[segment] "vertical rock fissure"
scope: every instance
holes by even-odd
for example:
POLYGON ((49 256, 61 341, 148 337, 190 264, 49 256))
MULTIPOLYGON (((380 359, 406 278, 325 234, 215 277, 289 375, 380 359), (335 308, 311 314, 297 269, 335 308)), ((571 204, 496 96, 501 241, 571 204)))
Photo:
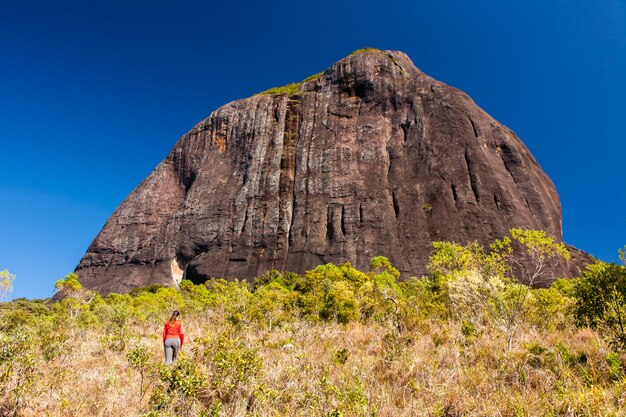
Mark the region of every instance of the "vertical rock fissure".
MULTIPOLYGON (((304 204, 305 208, 304 213, 304 224, 309 224, 309 197, 310 193, 309 176, 310 158, 314 133, 314 127, 316 127, 318 106, 318 97, 317 93, 314 97, 313 113, 310 136, 305 138, 307 142, 306 159, 306 163, 304 169, 304 186, 305 190, 304 195, 304 204)), ((305 227, 304 234, 304 246, 307 246, 309 229, 305 227)))
POLYGON ((468 118, 472 127, 475 137, 478 138, 479 136, 479 132, 477 127, 473 119, 469 116, 468 117, 468 118))
POLYGON ((464 155, 470 181, 470 185, 477 204, 479 204, 479 190, 477 182, 477 177, 474 171, 473 167, 473 163, 466 148, 464 155))
POLYGON ((507 144, 502 143, 496 146, 502 152, 497 152, 503 163, 505 169, 510 176, 517 188, 520 193, 523 197, 526 205, 530 212, 533 212, 526 196, 516 178, 513 172, 513 169, 510 165, 509 159, 511 159, 511 150, 507 144))
MULTIPOLYGON (((287 249, 284 254, 283 264, 281 270, 285 272, 288 259, 289 249, 293 243, 293 236, 292 232, 295 219, 297 202, 296 182, 297 178, 297 166, 296 166, 298 155, 298 139, 300 136, 300 129, 302 125, 303 117, 302 111, 298 111, 298 124, 296 134, 296 139, 294 145, 293 162, 293 177, 291 193, 291 210, 288 234, 287 239, 287 249)), ((297 109, 300 110, 300 105, 297 109)))
POLYGON ((395 192, 393 192, 391 193, 393 206, 396 219, 397 219, 400 213, 400 209, 399 205, 395 192))
POLYGON ((407 120, 402 123, 401 126, 403 133, 403 143, 406 143, 408 139, 408 132, 411 125, 411 122, 407 120))
MULTIPOLYGON (((288 248, 292 246, 293 240, 293 236, 291 232, 293 228, 294 221, 296 212, 297 201, 296 194, 296 185, 297 169, 296 164, 298 153, 297 139, 295 144, 294 142, 293 167, 293 178, 291 190, 291 210, 287 241, 288 239, 288 248)), ((302 112, 299 112, 298 121, 298 129, 297 136, 300 137, 300 126, 302 126, 302 112)), ((285 257, 283 265, 283 270, 284 270, 287 260, 288 249, 285 253, 285 257)))
POLYGON ((295 171, 296 145, 299 134, 300 116, 299 118, 300 101, 289 97, 287 99, 284 122, 283 143, 280 162, 279 191, 279 215, 275 251, 275 259, 281 259, 283 270, 285 265, 289 248, 289 237, 293 214, 294 191, 295 185, 295 171))
POLYGON ((393 163, 393 151, 389 143, 391 140, 390 138, 386 146, 387 155, 388 159, 387 175, 388 179, 390 175, 391 175, 393 163))
POLYGON ((244 215, 243 223, 241 228, 239 232, 239 235, 243 234, 246 228, 246 225, 248 221, 248 214, 250 206, 250 204, 248 201, 244 215))
POLYGON ((451 189, 455 205, 455 207, 458 207, 458 196, 455 184, 453 183, 451 183, 451 189))
POLYGON ((346 236, 345 217, 345 206, 342 205, 341 214, 340 224, 343 237, 344 236, 346 236))
POLYGON ((359 223, 362 227, 363 223, 363 210, 362 205, 363 204, 359 203, 359 223))
POLYGON ((334 235, 333 214, 332 207, 328 206, 327 210, 326 223, 326 240, 329 244, 332 239, 333 241, 334 235))

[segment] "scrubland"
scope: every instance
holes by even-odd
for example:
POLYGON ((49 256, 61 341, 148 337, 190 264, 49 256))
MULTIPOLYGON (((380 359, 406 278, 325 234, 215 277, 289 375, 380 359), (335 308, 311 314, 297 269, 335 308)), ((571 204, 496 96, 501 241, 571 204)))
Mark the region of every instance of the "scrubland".
POLYGON ((349 264, 323 265, 303 275, 271 271, 251 283, 215 279, 198 285, 184 280, 178 288, 151 287, 105 297, 83 289, 72 274, 56 284, 64 299, 58 302, 19 300, 1 304, 0 329, 0 414, 30 416, 526 416, 621 416, 626 408, 625 358, 608 333, 583 326, 577 316, 576 279, 559 279, 548 288, 530 289, 506 277, 506 269, 498 270, 506 258, 489 259, 479 248, 447 244, 434 248, 430 276, 397 282, 399 273, 384 257, 374 258, 368 271, 359 271, 349 264), (180 310, 186 330, 185 344, 175 366, 163 366, 161 327, 173 309, 180 310))

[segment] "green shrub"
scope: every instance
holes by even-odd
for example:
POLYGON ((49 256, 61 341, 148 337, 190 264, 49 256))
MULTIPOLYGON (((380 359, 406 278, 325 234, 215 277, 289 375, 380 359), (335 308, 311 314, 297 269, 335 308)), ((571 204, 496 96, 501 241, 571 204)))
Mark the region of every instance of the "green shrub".
POLYGON ((283 86, 270 88, 269 89, 256 94, 258 95, 267 95, 284 94, 293 95, 300 92, 300 88, 303 83, 316 80, 322 77, 323 72, 319 72, 308 77, 303 80, 304 81, 291 83, 283 86))
POLYGON ((476 335, 476 329, 477 331, 475 324, 471 321, 467 320, 463 320, 461 324, 461 332, 465 338, 470 338, 476 335))
POLYGON ((364 48, 358 49, 352 52, 351 55, 356 55, 361 53, 372 52, 382 52, 380 49, 371 47, 368 47, 364 48))
POLYGON ((302 278, 298 274, 291 272, 287 272, 283 273, 279 271, 275 270, 271 270, 256 278, 253 285, 253 291, 257 291, 258 289, 270 284, 274 283, 278 284, 286 289, 293 290, 298 286, 302 284, 302 278))
POLYGON ((384 361, 389 362, 394 361, 400 358, 404 352, 404 347, 400 338, 397 331, 390 331, 384 335, 382 339, 382 345, 383 357, 384 361))
POLYGON ((529 323, 537 327, 549 330, 564 329, 573 326, 573 310, 575 301, 573 297, 566 296, 554 285, 549 288, 532 289, 528 304, 527 317, 529 323))
POLYGON ((135 347, 126 354, 126 357, 130 366, 138 372, 140 376, 140 402, 143 398, 144 394, 144 383, 149 370, 151 366, 151 361, 152 355, 148 347, 144 345, 140 345, 135 347))
POLYGON ((440 279, 423 277, 411 277, 410 279, 400 282, 399 286, 402 292, 403 296, 399 303, 399 308, 401 319, 407 329, 418 327, 430 319, 444 319, 450 316, 447 297, 440 279))
POLYGON ((70 356, 75 351, 75 347, 67 333, 58 332, 48 328, 41 328, 39 334, 39 341, 41 356, 45 362, 50 362, 58 358, 70 356))
POLYGON ((210 377, 209 384, 211 391, 215 393, 215 399, 222 403, 227 404, 240 399, 248 399, 257 388, 257 378, 261 376, 263 361, 259 355, 257 347, 253 348, 248 347, 240 340, 234 338, 227 332, 210 339, 197 339, 198 346, 196 350, 199 358, 203 358, 207 365, 210 377))
POLYGON ((543 353, 547 351, 547 348, 542 345, 538 342, 535 341, 530 343, 526 345, 526 348, 531 354, 539 356, 543 354, 543 353))
POLYGON ((13 335, 0 335, 0 415, 9 417, 18 416, 26 405, 26 399, 33 389, 39 375, 39 356, 32 338, 25 334, 17 334, 13 335))
POLYGON ((316 80, 322 77, 324 73, 325 72, 321 72, 314 74, 308 77, 303 80, 303 84, 305 82, 316 80))
POLYGON ((285 94, 291 95, 299 92, 300 87, 302 83, 291 83, 283 86, 271 88, 256 94, 262 95, 266 95, 285 94))
POLYGON ((35 328, 40 323, 50 318, 51 314, 50 308, 44 304, 42 300, 35 300, 17 299, 10 302, 0 303, 0 331, 11 333, 26 328, 35 328))
POLYGON ((162 288, 166 288, 164 285, 160 284, 153 284, 151 285, 146 287, 142 287, 134 288, 128 293, 132 296, 137 296, 144 292, 147 293, 155 294, 158 290, 162 288))
POLYGON ((350 351, 346 348, 342 348, 344 349, 337 350, 334 355, 333 359, 334 363, 339 364, 337 365, 342 365, 346 363, 350 355, 350 351))
POLYGON ((272 328, 294 320, 295 316, 293 313, 297 295, 295 292, 289 290, 278 282, 274 281, 257 289, 254 293, 251 306, 253 317, 257 319, 257 323, 264 327, 272 328))
POLYGON ((194 411, 199 407, 196 400, 200 392, 207 384, 206 378, 195 362, 181 353, 178 359, 174 365, 162 365, 160 369, 160 383, 156 386, 151 395, 149 404, 153 411, 169 412, 179 416, 187 416, 194 415, 194 411))
POLYGON ((3 312, 0 321, 0 330, 8 333, 12 333, 19 330, 25 328, 32 327, 37 323, 37 318, 34 314, 27 310, 21 308, 3 312))
POLYGON ((349 283, 344 281, 331 282, 327 281, 329 286, 325 287, 322 309, 320 311, 320 318, 327 321, 333 320, 345 324, 358 318, 359 312, 359 305, 349 283))
POLYGON ((576 305, 575 310, 576 318, 579 325, 598 328, 607 334, 613 346, 620 349, 626 349, 626 301, 626 267, 612 263, 608 264, 599 262, 589 267, 576 285, 575 290, 576 305))

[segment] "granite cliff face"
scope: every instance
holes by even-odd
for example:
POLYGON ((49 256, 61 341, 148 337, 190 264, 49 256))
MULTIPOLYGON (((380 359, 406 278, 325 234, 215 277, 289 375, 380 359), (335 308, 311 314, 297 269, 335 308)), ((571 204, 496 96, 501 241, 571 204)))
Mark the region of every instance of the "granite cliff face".
POLYGON ((423 274, 433 240, 490 242, 505 235, 512 226, 541 229, 561 241, 561 207, 555 187, 518 137, 479 108, 466 94, 422 74, 404 53, 393 51, 365 51, 339 61, 317 78, 304 82, 295 93, 261 94, 224 105, 182 137, 164 161, 120 205, 94 240, 76 270, 85 286, 104 292, 124 292, 138 286, 175 283, 184 277, 200 283, 211 277, 250 279, 272 268, 301 273, 322 263, 351 261, 358 268, 366 269, 372 256, 386 255, 398 269, 407 274, 423 274))

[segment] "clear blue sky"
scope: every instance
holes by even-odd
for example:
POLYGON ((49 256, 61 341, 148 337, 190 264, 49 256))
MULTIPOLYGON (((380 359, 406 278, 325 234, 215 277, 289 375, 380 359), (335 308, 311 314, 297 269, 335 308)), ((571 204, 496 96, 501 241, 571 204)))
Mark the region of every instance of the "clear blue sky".
POLYGON ((556 185, 563 205, 564 240, 604 260, 614 260, 618 248, 626 244, 624 173, 626 162, 626 2, 619 0, 590 0, 501 2, 478 0, 392 2, 321 0, 309 4, 280 1, 257 2, 161 1, 0 1, 0 139, 2 158, 0 181, 0 270, 7 268, 17 276, 13 297, 43 298, 52 295, 54 282, 72 271, 110 214, 168 153, 178 138, 213 110, 230 101, 319 72, 357 48, 372 47, 405 51, 422 71, 469 94, 479 106, 519 134, 556 185))

